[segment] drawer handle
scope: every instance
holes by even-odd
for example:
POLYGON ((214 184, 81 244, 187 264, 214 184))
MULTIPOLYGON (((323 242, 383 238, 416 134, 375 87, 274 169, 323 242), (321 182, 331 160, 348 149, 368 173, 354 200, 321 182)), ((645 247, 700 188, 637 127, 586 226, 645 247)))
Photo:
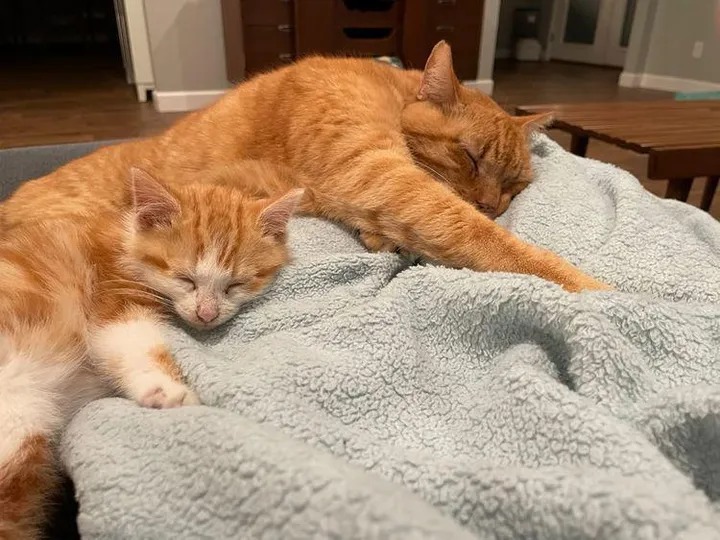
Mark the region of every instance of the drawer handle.
POLYGON ((293 59, 293 55, 290 53, 282 53, 278 55, 278 59, 285 61, 291 60, 293 59))
POLYGON ((437 0, 438 5, 455 6, 457 2, 457 0, 437 0))
POLYGON ((440 25, 436 27, 436 31, 439 32, 447 32, 451 33, 454 32, 455 28, 454 26, 448 25, 440 25))
POLYGON ((294 26, 286 24, 282 24, 277 26, 278 31, 283 32, 292 32, 294 26))

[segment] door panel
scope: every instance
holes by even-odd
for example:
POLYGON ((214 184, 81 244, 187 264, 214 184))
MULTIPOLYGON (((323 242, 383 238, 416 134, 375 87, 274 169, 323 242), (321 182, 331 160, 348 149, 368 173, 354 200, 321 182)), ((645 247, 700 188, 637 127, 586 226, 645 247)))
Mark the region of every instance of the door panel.
POLYGON ((556 11, 556 19, 553 23, 553 38, 551 58, 593 64, 623 66, 635 9, 636 0, 555 0, 562 4, 556 11))

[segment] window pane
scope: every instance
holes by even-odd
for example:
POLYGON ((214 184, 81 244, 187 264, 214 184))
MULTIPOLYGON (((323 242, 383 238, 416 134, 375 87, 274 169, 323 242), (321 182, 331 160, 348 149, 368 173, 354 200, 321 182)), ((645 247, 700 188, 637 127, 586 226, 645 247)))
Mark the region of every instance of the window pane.
POLYGON ((594 42, 595 35, 598 19, 601 0, 570 0, 564 37, 564 42, 570 43, 591 44, 594 42))

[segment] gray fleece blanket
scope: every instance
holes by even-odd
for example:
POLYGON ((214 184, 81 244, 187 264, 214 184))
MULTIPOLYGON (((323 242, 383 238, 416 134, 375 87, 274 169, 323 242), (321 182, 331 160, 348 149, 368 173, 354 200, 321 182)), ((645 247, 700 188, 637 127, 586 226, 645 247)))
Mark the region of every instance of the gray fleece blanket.
POLYGON ((572 294, 535 277, 497 273, 478 273, 420 264, 393 254, 368 254, 350 233, 334 225, 310 218, 294 221, 291 237, 295 260, 266 295, 217 332, 193 336, 178 328, 172 336, 177 358, 205 405, 164 411, 143 409, 121 398, 95 402, 77 414, 64 436, 61 455, 78 491, 80 531, 86 538, 444 538, 720 538, 720 303, 720 224, 699 210, 649 195, 632 176, 612 166, 571 156, 543 135, 533 143, 537 182, 520 195, 500 221, 521 237, 560 253, 590 273, 617 286, 617 292, 572 294))

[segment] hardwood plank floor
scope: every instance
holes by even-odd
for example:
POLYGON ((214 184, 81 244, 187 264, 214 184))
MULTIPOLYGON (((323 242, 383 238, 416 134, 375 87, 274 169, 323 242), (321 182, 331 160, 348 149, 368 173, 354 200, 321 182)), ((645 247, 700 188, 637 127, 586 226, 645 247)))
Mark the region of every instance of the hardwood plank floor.
MULTIPOLYGON (((159 132, 179 118, 180 114, 162 114, 157 112, 151 103, 138 103, 132 86, 126 83, 119 58, 103 54, 3 61, 0 80, 0 148, 31 145, 52 144, 145 136, 159 132)), ((511 111, 516 105, 560 102, 641 100, 665 98, 670 94, 645 90, 622 88, 616 85, 620 70, 564 63, 521 63, 501 61, 496 65, 494 98, 511 111)), ((612 163, 629 171, 641 180, 648 190, 662 197, 667 182, 646 180, 647 158, 597 141, 590 141, 588 157, 612 163)), ((697 178, 690 193, 690 203, 698 206, 705 180, 697 178)), ((569 136, 550 130, 550 136, 569 149, 569 136)), ((720 194, 711 208, 711 214, 720 220, 720 194)))
POLYGON ((144 136, 160 132, 181 115, 158 113, 150 102, 142 103, 137 102, 134 87, 126 83, 120 58, 106 53, 79 55, 63 55, 3 60, 0 69, 0 148, 89 141, 144 136))
MULTIPOLYGON (((502 61, 497 63, 494 75, 495 87, 493 97, 510 112, 518 105, 569 102, 598 102, 607 101, 609 107, 614 102, 673 98, 671 93, 619 87, 617 81, 620 73, 618 69, 557 62, 534 63, 502 61)), ((664 196, 668 181, 648 180, 647 175, 647 157, 594 139, 589 144, 587 157, 616 165, 630 172, 640 180, 646 189, 658 196, 664 196)), ((694 181, 688 200, 689 204, 699 206, 706 179, 698 178, 694 181)), ((549 129, 548 134, 565 148, 570 149, 570 135, 549 129)), ((709 213, 720 220, 720 189, 714 199, 709 213)), ((662 120, 658 118, 658 129, 662 129, 662 120)))

